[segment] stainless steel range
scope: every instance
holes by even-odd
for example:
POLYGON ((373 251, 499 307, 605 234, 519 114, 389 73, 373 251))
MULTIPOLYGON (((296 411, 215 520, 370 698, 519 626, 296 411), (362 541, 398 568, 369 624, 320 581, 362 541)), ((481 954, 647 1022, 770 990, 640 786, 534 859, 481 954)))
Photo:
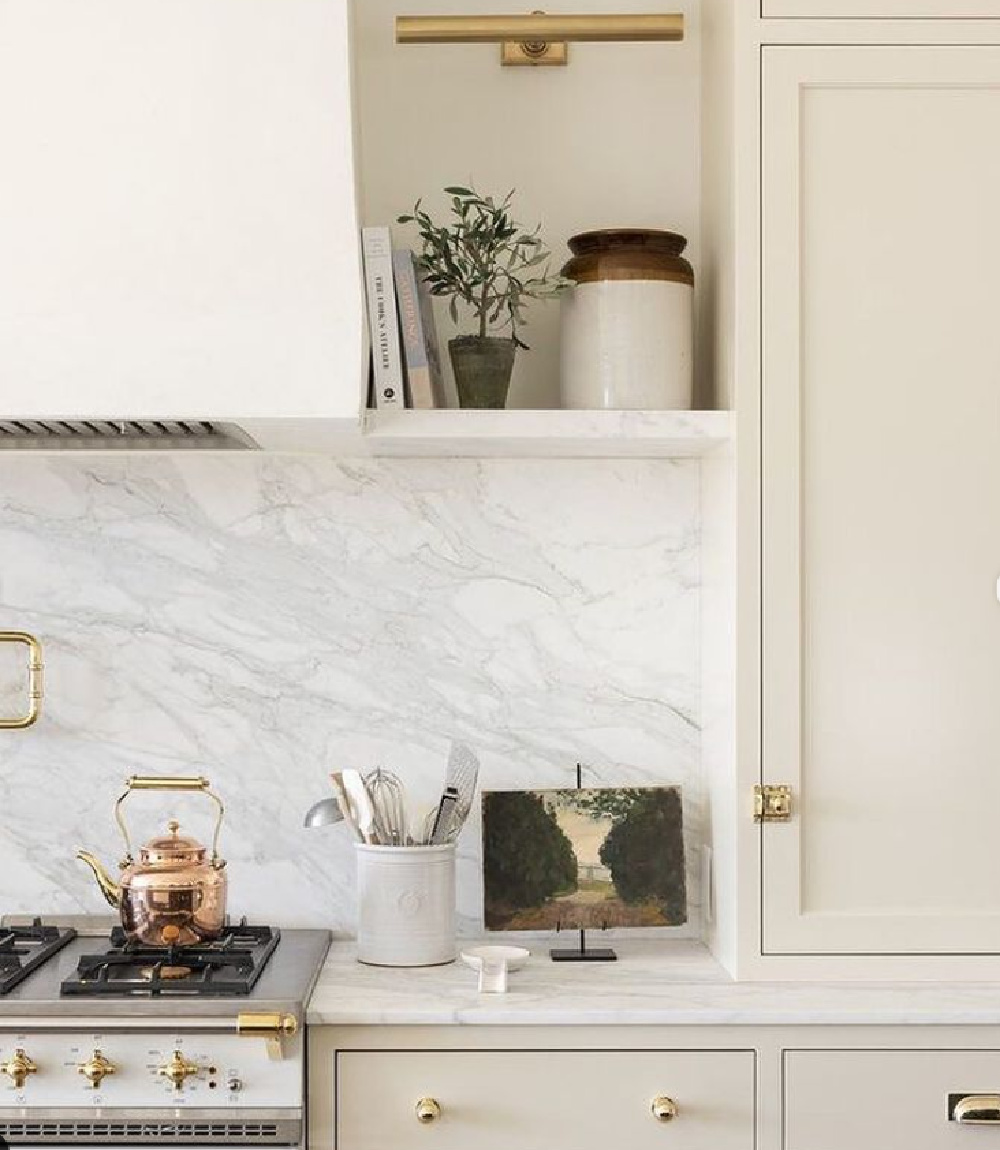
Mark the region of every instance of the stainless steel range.
POLYGON ((305 1007, 330 943, 327 931, 271 929, 240 924, 209 945, 173 949, 131 945, 102 918, 49 923, 10 919, 0 924, 0 1137, 10 1145, 55 1146, 302 1146, 305 1126, 305 1007))

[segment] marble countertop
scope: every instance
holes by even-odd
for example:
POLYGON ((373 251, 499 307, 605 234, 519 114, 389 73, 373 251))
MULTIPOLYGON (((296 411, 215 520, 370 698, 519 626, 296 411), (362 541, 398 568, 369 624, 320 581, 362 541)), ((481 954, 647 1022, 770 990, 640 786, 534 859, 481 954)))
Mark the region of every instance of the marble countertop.
POLYGON ((553 964, 546 950, 537 946, 525 968, 511 973, 507 995, 479 995, 476 974, 460 961, 445 967, 397 970, 364 966, 356 962, 353 942, 334 941, 307 1012, 311 1024, 350 1025, 870 1025, 1000 1025, 1000 984, 887 983, 883 984, 735 983, 699 944, 647 942, 614 943, 620 957, 616 963, 553 964))

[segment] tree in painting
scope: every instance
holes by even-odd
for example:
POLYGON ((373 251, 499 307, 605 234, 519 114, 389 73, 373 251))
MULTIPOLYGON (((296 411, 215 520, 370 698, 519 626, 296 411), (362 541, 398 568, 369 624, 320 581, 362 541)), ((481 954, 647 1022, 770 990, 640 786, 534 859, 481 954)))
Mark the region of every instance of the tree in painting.
POLYGON ((679 792, 671 787, 660 790, 620 792, 634 796, 625 811, 613 824, 600 850, 600 858, 610 871, 615 888, 623 901, 631 906, 655 901, 661 906, 665 919, 683 923, 686 914, 685 879, 685 862, 682 833, 682 810, 679 792))
POLYGON ((571 843, 539 796, 530 792, 491 792, 484 795, 484 875, 488 889, 504 892, 504 900, 514 906, 530 907, 540 905, 552 896, 575 889, 577 881, 577 862, 571 843))

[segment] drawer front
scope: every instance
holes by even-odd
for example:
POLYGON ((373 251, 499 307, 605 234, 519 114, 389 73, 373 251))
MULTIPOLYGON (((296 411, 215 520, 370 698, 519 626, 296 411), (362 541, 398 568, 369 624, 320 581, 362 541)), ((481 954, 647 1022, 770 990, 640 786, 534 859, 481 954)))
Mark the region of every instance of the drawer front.
POLYGON ((961 1097, 983 1094, 1000 1094, 1000 1051, 877 1050, 861 1051, 812 1051, 786 1051, 784 1058, 785 1150, 888 1150, 889 1146, 907 1150, 943 1150, 1000 1145, 1000 1126, 994 1130, 963 1125, 949 1118, 955 1102, 961 1097))
POLYGON ((943 19, 1000 18, 1000 0, 763 0, 762 13, 767 18, 843 18, 847 19, 890 18, 939 18, 943 19))
POLYGON ((411 1145, 441 1150, 604 1150, 614 1147, 642 1150, 667 1146, 672 1150, 752 1150, 754 1143, 754 1052, 654 1051, 630 1052, 564 1051, 344 1051, 337 1055, 337 1150, 402 1150, 411 1145), (660 1095, 676 1102, 677 1116, 664 1123, 653 1116, 652 1103, 660 1095), (416 1117, 417 1103, 424 1098, 437 1101, 441 1115, 424 1125, 416 1117))

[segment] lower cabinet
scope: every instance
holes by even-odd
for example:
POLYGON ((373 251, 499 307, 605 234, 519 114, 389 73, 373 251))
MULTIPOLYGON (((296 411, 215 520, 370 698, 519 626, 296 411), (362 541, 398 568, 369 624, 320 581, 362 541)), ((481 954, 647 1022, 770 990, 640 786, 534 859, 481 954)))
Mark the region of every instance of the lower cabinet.
POLYGON ((673 1150, 753 1150, 755 1143, 755 1057, 753 1051, 643 1051, 491 1050, 369 1051, 347 1050, 337 1054, 337 1150, 399 1150, 414 1145, 443 1150, 609 1150, 616 1147, 643 1150, 668 1146, 673 1150))
MULTIPOLYGON (((613 1024, 607 1026, 371 1025, 309 1027, 309 1150, 742 1150, 944 1150, 1000 1146, 1000 1025, 907 1024, 901 1016, 896 1024, 707 1025, 613 1024)), ((968 1016, 995 1011, 988 992, 949 1000, 968 1016)), ((774 995, 791 1014, 801 987, 774 986, 774 995)), ((831 1016, 852 1011, 840 994, 831 1004, 831 1016)), ((904 987, 891 994, 898 1006, 910 1001, 904 987)))
POLYGON ((931 1150, 1000 1144, 1000 1050, 818 1050, 787 1050, 784 1055, 785 1150, 874 1150, 931 1150), (992 1132, 968 1127, 997 1127, 992 1132))

